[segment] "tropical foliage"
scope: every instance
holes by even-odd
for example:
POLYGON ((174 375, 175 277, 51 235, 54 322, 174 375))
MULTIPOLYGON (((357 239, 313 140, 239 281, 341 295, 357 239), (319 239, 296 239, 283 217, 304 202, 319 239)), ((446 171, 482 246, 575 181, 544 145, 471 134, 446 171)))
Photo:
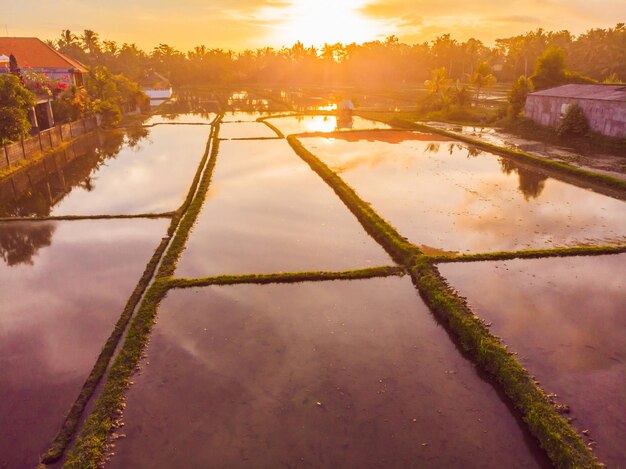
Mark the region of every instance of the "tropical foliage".
POLYGON ((16 140, 26 135, 31 127, 28 117, 28 112, 35 104, 35 96, 22 85, 18 77, 11 74, 0 74, 0 143, 5 143, 16 140))

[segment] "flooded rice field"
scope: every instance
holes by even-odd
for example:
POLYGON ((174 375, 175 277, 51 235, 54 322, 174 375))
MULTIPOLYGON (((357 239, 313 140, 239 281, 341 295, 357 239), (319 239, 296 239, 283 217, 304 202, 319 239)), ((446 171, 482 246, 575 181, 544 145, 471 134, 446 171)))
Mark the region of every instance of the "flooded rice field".
POLYGON ((124 432, 128 437, 119 441, 109 467, 240 467, 473 467, 541 467, 545 462, 493 388, 478 376, 473 366, 462 357, 422 303, 408 279, 391 278, 359 281, 308 283, 285 286, 237 286, 171 291, 161 306, 144 367, 128 394, 124 432))
POLYGON ((227 139, 242 139, 265 138, 278 138, 278 135, 267 125, 261 122, 237 122, 235 123, 223 123, 220 128, 220 138, 227 139))
POLYGON ((301 138, 304 146, 332 168, 403 235, 426 251, 479 252, 622 242, 626 241, 626 203, 546 176, 532 168, 454 141, 433 135, 398 131, 338 133, 325 137, 301 138))
POLYGON ((208 126, 175 126, 159 125, 151 128, 139 128, 89 135, 30 168, 0 182, 0 216, 120 215, 124 214, 158 213, 176 210, 182 203, 205 150, 210 131, 208 126))
POLYGON ((492 324, 491 330, 503 339, 512 351, 518 352, 520 360, 537 378, 547 392, 558 394, 558 401, 569 405, 574 426, 581 430, 587 429, 591 438, 598 444, 593 451, 610 467, 618 467, 626 461, 626 449, 623 438, 626 433, 626 338, 624 334, 626 326, 626 254, 608 256, 520 260, 440 265, 440 271, 461 294, 467 297, 477 315, 492 324))
POLYGON ((148 126, 159 124, 203 124, 207 125, 212 123, 218 115, 214 113, 190 113, 178 114, 156 114, 145 120, 143 125, 148 126))
MULTIPOLYGON (((270 127, 255 119, 302 106, 329 106, 342 90, 254 91, 179 93, 143 123, 120 131, 94 133, 0 182, 0 217, 42 217, 37 221, 0 221, 0 467, 34 467, 54 437, 155 250, 167 232, 170 219, 52 221, 50 215, 138 215, 176 210, 187 194, 207 144, 213 119, 225 110, 208 191, 203 184, 184 219, 194 221, 180 259, 161 257, 178 279, 160 278, 168 294, 159 306, 153 332, 136 317, 149 343, 140 371, 132 377, 123 417, 125 438, 118 440, 106 467, 533 467, 549 467, 548 458, 499 385, 482 375, 427 308, 408 277, 177 289, 181 278, 247 274, 283 274, 281 281, 294 281, 289 272, 352 270, 394 264, 383 248, 371 238, 333 190, 270 127)), ((284 133, 325 132, 300 141, 334 170, 380 215, 427 253, 478 252, 626 242, 626 203, 546 176, 538 170, 439 136, 388 129, 386 125, 356 117, 345 123, 334 116, 288 116, 268 119, 284 133)), ((624 322, 626 254, 607 256, 441 265, 440 270, 511 349, 546 390, 571 406, 569 417, 610 468, 626 460, 619 437, 624 433, 624 322)), ((409 94, 393 93, 354 99, 373 108, 409 100, 409 94)))
POLYGON ((311 270, 344 270, 391 263, 391 259, 363 230, 354 217, 329 188, 291 149, 285 140, 265 140, 261 141, 221 141, 211 185, 203 207, 175 273, 180 277, 200 277, 223 274, 266 273, 311 270))
POLYGON ((292 116, 267 119, 266 121, 276 127, 285 135, 312 132, 332 132, 336 130, 351 130, 374 129, 390 129, 389 125, 356 116, 349 116, 339 117, 331 115, 320 115, 316 116, 310 115, 301 115, 297 116, 292 116))
POLYGON ((461 135, 470 137, 503 147, 526 152, 539 157, 561 162, 581 168, 590 170, 626 181, 626 158, 622 155, 618 155, 586 150, 582 151, 578 148, 568 147, 565 141, 558 146, 527 139, 506 132, 498 129, 487 127, 453 125, 439 122, 426 122, 427 125, 461 135))
POLYGON ((31 468, 37 465, 39 454, 45 451, 60 427, 66 414, 76 398, 95 361, 146 265, 167 227, 165 220, 100 220, 90 221, 0 222, 0 371, 0 468, 31 468))

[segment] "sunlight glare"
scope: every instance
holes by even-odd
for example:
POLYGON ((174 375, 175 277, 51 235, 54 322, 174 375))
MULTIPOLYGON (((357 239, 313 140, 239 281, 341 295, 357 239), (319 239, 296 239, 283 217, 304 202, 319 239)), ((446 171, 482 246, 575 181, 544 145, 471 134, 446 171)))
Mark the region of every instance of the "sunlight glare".
POLYGON ((277 40, 286 45, 290 45, 298 41, 307 46, 313 45, 319 47, 325 43, 332 44, 340 42, 345 44, 355 42, 359 43, 374 40, 381 34, 380 27, 376 22, 364 16, 359 10, 365 4, 367 0, 294 0, 287 12, 284 20, 276 29, 277 40))

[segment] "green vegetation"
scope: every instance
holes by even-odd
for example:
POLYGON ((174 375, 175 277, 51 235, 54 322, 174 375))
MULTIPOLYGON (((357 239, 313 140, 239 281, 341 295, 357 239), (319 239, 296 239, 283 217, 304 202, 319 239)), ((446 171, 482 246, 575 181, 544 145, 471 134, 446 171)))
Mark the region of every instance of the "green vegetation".
POLYGON ((626 28, 622 22, 612 28, 592 29, 576 37, 567 31, 546 31, 539 29, 519 35, 497 39, 493 47, 488 47, 478 38, 471 38, 463 42, 453 39, 450 34, 443 34, 428 43, 412 44, 402 43, 394 36, 361 44, 327 44, 320 48, 309 47, 299 42, 290 47, 276 49, 268 47, 238 52, 199 45, 188 51, 180 51, 167 44, 160 44, 148 51, 141 50, 136 44, 121 44, 109 39, 102 40, 96 32, 87 29, 79 36, 65 29, 56 41, 51 41, 60 51, 88 65, 104 65, 115 74, 123 73, 134 81, 145 80, 146 70, 154 70, 167 78, 177 87, 188 85, 193 86, 272 83, 297 85, 316 84, 332 85, 355 84, 370 86, 389 84, 420 84, 430 78, 430 71, 446 67, 448 78, 462 81, 474 77, 477 65, 487 61, 491 66, 498 64, 502 67, 492 74, 501 82, 511 82, 522 76, 531 75, 538 57, 550 46, 561 48, 572 69, 600 81, 613 73, 626 78, 626 28))
POLYGON ((468 262, 505 260, 516 259, 526 259, 556 257, 591 256, 614 254, 626 252, 626 245, 611 246, 609 245, 602 245, 598 246, 581 246, 557 248, 514 251, 505 251, 486 253, 469 254, 455 255, 457 254, 428 256, 429 260, 435 263, 468 262))
MULTIPOLYGON (((210 184, 217 157, 219 146, 219 122, 213 127, 210 139, 210 157, 201 177, 197 174, 194 184, 200 181, 196 191, 194 193, 190 192, 186 201, 184 207, 176 221, 180 220, 178 226, 178 230, 174 234, 171 230, 169 234, 174 236, 172 243, 163 259, 157 274, 157 278, 171 277, 174 273, 176 263, 183 251, 191 229, 192 228, 201 209, 210 184)), ((208 146, 207 148, 207 154, 209 153, 208 146)), ((203 163, 206 157, 206 153, 203 163)))
POLYGON ((35 96, 22 85, 18 77, 11 74, 0 74, 0 144, 7 143, 18 140, 22 137, 26 136, 31 128, 31 124, 28 115, 29 110, 35 105, 35 96))
POLYGON ((71 215, 49 216, 17 217, 0 217, 0 222, 12 222, 35 221, 64 221, 87 220, 118 219, 125 219, 148 218, 154 219, 157 218, 171 218, 175 216, 176 212, 165 212, 161 213, 128 214, 108 215, 71 215))
POLYGON ((308 281, 350 280, 394 276, 401 276, 405 274, 404 268, 396 266, 382 266, 363 269, 338 272, 324 272, 320 271, 308 272, 299 272, 268 274, 225 275, 193 279, 178 278, 170 280, 168 284, 170 288, 187 288, 214 285, 257 284, 286 283, 296 283, 308 281))
POLYGON ((509 108, 509 117, 516 120, 521 114, 525 107, 528 94, 532 91, 532 85, 526 77, 520 76, 514 83, 508 96, 509 108))
POLYGON ((582 108, 577 104, 575 103, 568 106, 564 116, 557 127, 557 134, 559 137, 563 137, 571 135, 586 136, 590 133, 590 126, 582 108))
POLYGON ((534 88, 539 90, 549 88, 567 83, 594 83, 597 81, 590 78, 585 77, 577 73, 567 70, 565 52, 561 49, 551 44, 537 60, 534 74, 530 79, 534 88))

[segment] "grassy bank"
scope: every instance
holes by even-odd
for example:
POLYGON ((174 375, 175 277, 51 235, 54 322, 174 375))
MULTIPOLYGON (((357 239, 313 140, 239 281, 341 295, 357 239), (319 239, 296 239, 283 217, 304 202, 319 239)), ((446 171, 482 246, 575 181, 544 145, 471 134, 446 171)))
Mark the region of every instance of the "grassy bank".
POLYGON ((171 218, 175 216, 177 212, 165 212, 161 213, 151 213, 122 215, 72 215, 50 216, 20 217, 0 217, 0 222, 13 222, 36 221, 67 221, 90 220, 130 219, 148 218, 150 219, 171 218))
POLYGON ((329 272, 319 271, 264 274, 226 275, 192 279, 181 278, 171 279, 168 284, 170 288, 188 288, 215 285, 258 284, 295 283, 310 281, 351 280, 405 275, 405 271, 402 267, 394 266, 382 266, 363 269, 337 272, 329 272))
POLYGON ((581 246, 557 248, 514 251, 505 251, 485 253, 454 255, 436 255, 428 256, 428 259, 436 263, 468 262, 481 261, 490 261, 520 259, 531 259, 557 257, 588 256, 594 256, 616 254, 626 252, 626 245, 619 245, 615 246, 605 245, 599 246, 581 246))

